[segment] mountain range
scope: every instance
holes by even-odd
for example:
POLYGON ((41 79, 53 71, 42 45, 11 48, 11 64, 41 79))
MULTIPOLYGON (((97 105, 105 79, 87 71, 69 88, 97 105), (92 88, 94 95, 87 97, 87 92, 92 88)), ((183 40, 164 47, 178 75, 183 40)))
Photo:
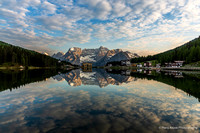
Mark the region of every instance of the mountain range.
POLYGON ((139 55, 135 53, 132 53, 128 51, 123 51, 120 49, 115 49, 109 50, 108 48, 101 46, 101 47, 94 49, 86 49, 86 48, 82 50, 81 48, 75 47, 71 48, 64 54, 63 52, 59 52, 55 54, 52 55, 52 57, 58 59, 62 61, 66 61, 76 65, 80 65, 85 62, 93 63, 94 66, 102 66, 106 65, 107 62, 116 61, 126 60, 130 60, 132 58, 139 57, 139 55))

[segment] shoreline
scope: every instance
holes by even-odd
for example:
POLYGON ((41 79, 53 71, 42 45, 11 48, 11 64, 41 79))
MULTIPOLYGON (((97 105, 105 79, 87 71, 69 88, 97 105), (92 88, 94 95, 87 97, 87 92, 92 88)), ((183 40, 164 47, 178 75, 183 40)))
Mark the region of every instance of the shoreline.
POLYGON ((176 67, 178 68, 170 67, 159 67, 161 68, 155 67, 137 67, 123 66, 114 66, 110 67, 106 66, 107 67, 98 67, 96 68, 110 69, 114 69, 125 70, 138 69, 153 70, 162 70, 160 71, 165 70, 175 70, 190 71, 200 71, 200 67, 176 67))
MULTIPOLYGON (((169 70, 173 70, 188 71, 200 71, 200 67, 176 67, 178 68, 172 67, 159 67, 161 68, 155 67, 139 67, 123 66, 115 66, 107 67, 109 66, 104 67, 106 66, 102 67, 98 66, 96 67, 92 67, 94 68, 107 69, 111 69, 126 70, 138 69, 153 70, 158 70, 162 71, 169 70)), ((52 67, 42 67, 28 66, 27 68, 25 67, 8 66, 7 66, 0 66, 0 70, 26 70, 41 69, 73 69, 74 67, 64 68, 60 67, 62 68, 52 67)))
POLYGON ((8 67, 2 66, 1 65, 0 70, 17 70, 15 69, 22 70, 26 70, 39 69, 53 69, 57 67, 36 67, 30 66, 27 68, 23 67, 22 69, 22 67, 18 67, 10 66, 8 67))
POLYGON ((181 70, 185 71, 183 70, 194 71, 200 71, 200 67, 180 67, 176 68, 170 67, 162 67, 159 69, 164 70, 181 70))

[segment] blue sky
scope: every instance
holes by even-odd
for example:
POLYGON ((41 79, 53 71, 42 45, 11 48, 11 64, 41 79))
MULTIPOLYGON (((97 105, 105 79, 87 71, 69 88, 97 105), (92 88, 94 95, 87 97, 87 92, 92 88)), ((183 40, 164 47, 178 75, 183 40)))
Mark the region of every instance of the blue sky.
POLYGON ((61 51, 65 53, 70 47, 95 48, 102 46, 108 47, 109 49, 120 48, 134 52, 140 55, 145 55, 158 53, 170 49, 174 48, 200 35, 200 0, 119 0, 0 0, 0 40, 16 45, 42 52, 46 52, 51 55, 55 52, 61 51))

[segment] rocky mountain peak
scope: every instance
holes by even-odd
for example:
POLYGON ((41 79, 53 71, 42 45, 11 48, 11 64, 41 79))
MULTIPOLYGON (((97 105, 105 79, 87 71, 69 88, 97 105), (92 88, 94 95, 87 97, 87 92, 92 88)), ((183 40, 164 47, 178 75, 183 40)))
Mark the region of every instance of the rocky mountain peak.
POLYGON ((82 52, 81 48, 77 47, 73 47, 71 48, 70 48, 66 54, 71 53, 75 55, 80 55, 82 52))
POLYGON ((121 51, 120 52, 116 54, 109 59, 110 62, 115 61, 128 60, 132 59, 131 58, 128 53, 121 51))
POLYGON ((63 52, 59 52, 57 53, 52 55, 53 58, 60 59, 61 61, 61 59, 64 55, 64 53, 63 52))
POLYGON ((82 50, 81 48, 75 47, 70 48, 66 54, 62 53, 63 52, 58 52, 58 53, 53 55, 54 58, 69 62, 73 64, 80 65, 85 62, 89 62, 94 64, 93 65, 99 66, 103 66, 104 65, 109 61, 112 59, 113 60, 122 60, 129 59, 135 57, 136 57, 137 54, 134 54, 128 51, 124 52, 123 53, 122 49, 115 49, 109 50, 108 48, 101 46, 99 48, 93 49, 86 49, 86 48, 82 50), (122 54, 119 54, 120 53, 122 54), (116 57, 113 57, 114 56, 116 57))
POLYGON ((99 49, 108 49, 108 48, 101 46, 100 45, 99 49))

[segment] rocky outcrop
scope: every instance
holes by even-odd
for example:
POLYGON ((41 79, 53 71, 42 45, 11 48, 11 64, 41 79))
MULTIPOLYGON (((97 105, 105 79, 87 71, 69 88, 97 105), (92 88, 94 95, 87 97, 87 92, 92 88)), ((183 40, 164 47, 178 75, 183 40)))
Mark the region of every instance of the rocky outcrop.
POLYGON ((58 52, 57 54, 53 54, 52 57, 60 60, 64 60, 61 58, 63 58, 64 54, 63 52, 58 52))
POLYGON ((73 64, 78 65, 80 64, 80 56, 82 52, 81 48, 75 47, 71 48, 70 48, 67 53, 63 56, 63 60, 69 62, 73 64))
POLYGON ((118 53, 113 56, 109 59, 109 62, 118 61, 125 60, 129 60, 132 58, 125 52, 122 51, 118 53))
POLYGON ((107 62, 113 61, 117 61, 129 59, 139 56, 136 54, 134 54, 128 51, 124 52, 120 49, 116 49, 110 50, 107 48, 102 46, 96 49, 85 49, 81 50, 81 48, 76 47, 70 48, 66 54, 59 52, 58 53, 53 55, 52 57, 53 57, 60 60, 69 62, 76 65, 80 65, 84 62, 88 62, 93 63, 93 66, 102 66, 106 65, 107 62))
POLYGON ((95 63, 94 62, 94 66, 105 66, 108 61, 109 63, 110 58, 122 51, 121 49, 112 49, 114 50, 109 50, 106 54, 105 56, 95 63))

